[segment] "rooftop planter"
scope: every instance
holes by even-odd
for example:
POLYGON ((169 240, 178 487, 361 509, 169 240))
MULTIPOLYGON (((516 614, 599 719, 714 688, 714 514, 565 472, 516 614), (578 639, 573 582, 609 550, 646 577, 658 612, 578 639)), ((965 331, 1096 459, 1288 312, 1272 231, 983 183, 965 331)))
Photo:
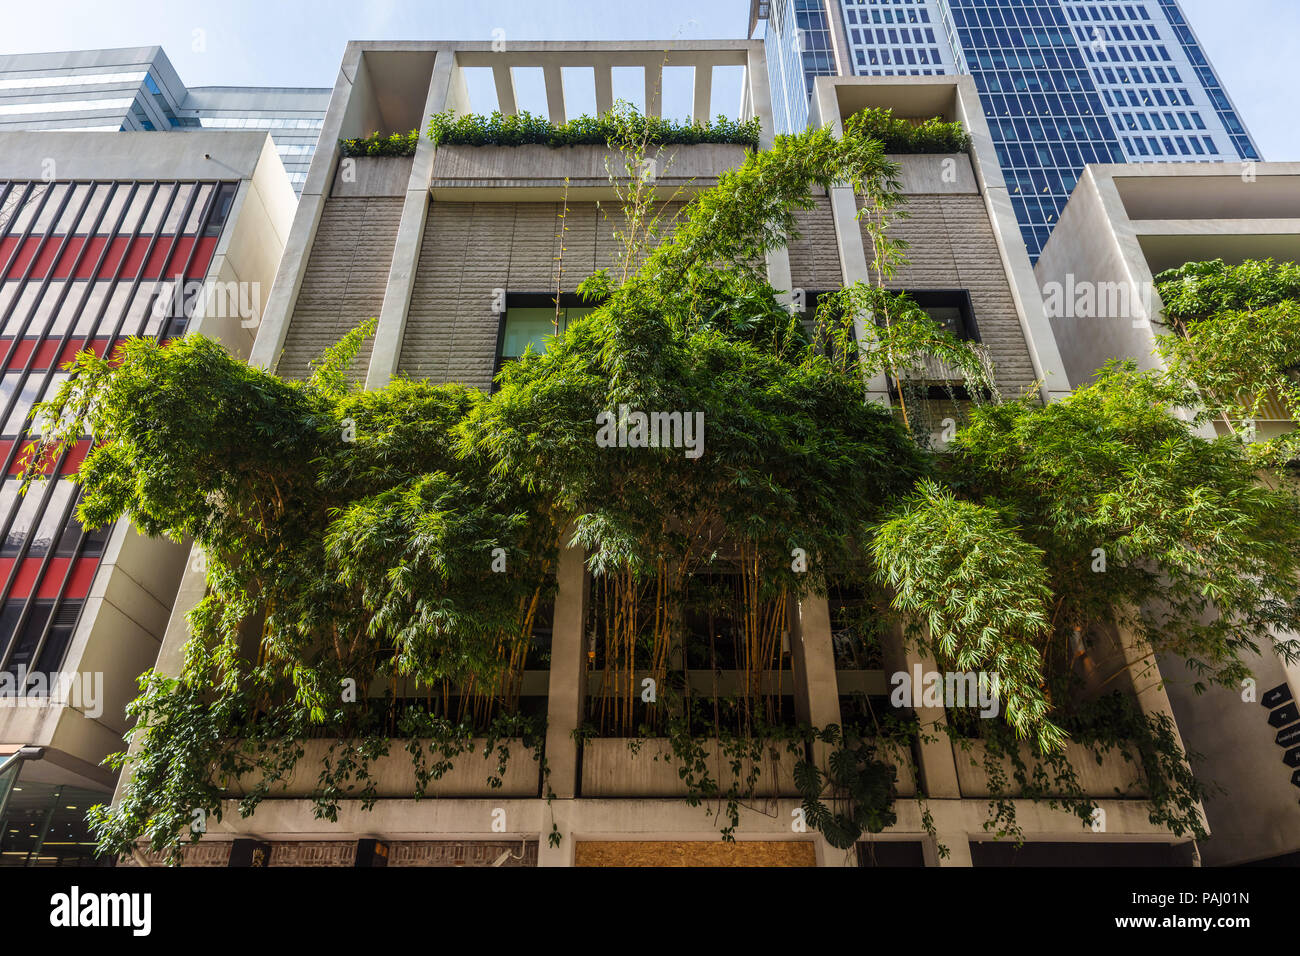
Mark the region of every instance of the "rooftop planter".
POLYGON ((897 117, 888 109, 868 109, 855 114, 845 121, 846 128, 852 128, 860 135, 879 141, 889 159, 899 165, 899 179, 903 194, 976 193, 978 189, 970 159, 971 139, 960 122, 946 122, 937 117, 921 121, 897 117))
POLYGON ((936 116, 921 122, 894 116, 892 109, 867 109, 854 114, 845 121, 846 127, 852 127, 857 134, 880 141, 886 154, 964 154, 969 152, 972 140, 960 122, 946 122, 936 116))
POLYGON ((339 140, 339 161, 330 195, 341 197, 395 197, 405 195, 413 159, 419 140, 419 130, 412 130, 407 133, 373 133, 366 137, 339 140))
POLYGON ((484 185, 547 185, 568 180, 569 188, 608 187, 611 177, 624 178, 627 174, 617 143, 644 145, 643 176, 671 186, 713 183, 723 171, 743 164, 747 150, 757 147, 759 127, 757 120, 739 124, 720 116, 715 123, 679 124, 653 117, 647 119, 632 111, 617 111, 597 117, 584 116, 559 126, 529 114, 453 117, 445 112, 431 118, 429 136, 438 145, 433 172, 434 189, 484 185))

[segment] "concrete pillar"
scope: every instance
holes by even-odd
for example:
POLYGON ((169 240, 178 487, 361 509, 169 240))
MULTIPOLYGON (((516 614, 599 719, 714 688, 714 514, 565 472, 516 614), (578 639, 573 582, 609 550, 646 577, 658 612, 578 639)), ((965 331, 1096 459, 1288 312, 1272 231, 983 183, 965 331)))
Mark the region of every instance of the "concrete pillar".
POLYGON ((584 551, 580 548, 562 545, 557 569, 558 589, 555 601, 548 693, 548 718, 545 748, 545 756, 549 770, 548 785, 557 797, 563 799, 576 797, 578 788, 578 744, 573 735, 584 718, 586 696, 583 629, 586 615, 587 581, 584 551))
POLYGON ((517 104, 512 70, 509 64, 493 66, 493 73, 494 81, 498 102, 498 109, 504 116, 514 116, 517 112, 517 104))
MULTIPOLYGON (((842 720, 827 597, 805 593, 800 599, 793 618, 791 649, 795 682, 795 700, 797 717, 820 729, 832 724, 841 726, 842 720)), ((855 849, 840 850, 831 846, 820 833, 813 833, 817 866, 846 867, 856 866, 855 849)), ((825 769, 831 752, 831 745, 820 742, 813 744, 813 759, 817 766, 825 769)))
POLYGON ((856 846, 847 850, 842 850, 831 846, 819 832, 814 838, 816 866, 823 867, 856 868, 858 865, 857 850, 856 846))
POLYGON ((595 62, 594 68, 596 107, 597 113, 603 115, 611 111, 613 107, 612 78, 612 66, 607 62, 595 62))
POLYGON ((926 867, 972 867, 969 836, 962 832, 938 832, 935 837, 926 836, 922 841, 924 859, 926 867), (938 853, 940 844, 948 850, 948 856, 941 858, 938 853))
MULTIPOLYGON (((398 369, 409 302, 420 255, 430 200, 430 185, 436 147, 432 140, 422 135, 419 140, 413 162, 394 248, 384 300, 376 331, 366 382, 367 389, 383 388, 398 369)), ((454 51, 441 49, 437 55, 423 113, 425 117, 443 111, 448 102, 456 69, 454 51)))
POLYGON ((694 68, 694 81, 692 121, 697 122, 704 122, 711 119, 711 103, 713 68, 711 64, 699 63, 694 68))
POLYGON ((563 125, 567 120, 562 68, 557 61, 546 64, 543 69, 545 90, 548 107, 549 121, 555 125, 563 125))
MULTIPOLYGON (((918 740, 916 746, 920 787, 930 799, 957 799, 961 797, 956 760, 970 758, 958 754, 946 732, 947 722, 944 707, 913 707, 920 724, 922 736, 933 740, 918 740)), ((895 626, 887 638, 884 654, 884 665, 887 673, 905 672, 912 676, 914 684, 917 667, 922 674, 938 670, 936 663, 913 648, 906 646, 901 629, 895 626)))
POLYGON ((554 800, 549 805, 543 804, 542 813, 542 828, 539 836, 538 867, 571 867, 575 865, 576 836, 574 831, 579 817, 578 811, 579 805, 576 801, 566 800, 554 800), (560 840, 558 846, 552 846, 550 840, 552 823, 559 830, 560 840))
POLYGON ((794 616, 794 626, 791 638, 791 651, 795 683, 795 701, 797 714, 818 728, 841 723, 841 714, 829 615, 829 605, 825 596, 806 594, 799 599, 794 616))
POLYGON ((745 119, 745 108, 760 119, 761 125, 759 148, 765 150, 772 146, 774 139, 774 127, 768 75, 764 50, 761 45, 754 45, 747 52, 746 73, 741 118, 745 119))

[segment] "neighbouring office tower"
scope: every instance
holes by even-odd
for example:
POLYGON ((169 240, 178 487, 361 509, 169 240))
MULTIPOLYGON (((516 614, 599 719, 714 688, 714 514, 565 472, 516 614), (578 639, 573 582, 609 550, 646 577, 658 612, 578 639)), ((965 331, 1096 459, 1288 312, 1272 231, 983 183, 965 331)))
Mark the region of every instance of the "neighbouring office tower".
MULTIPOLYGON (((562 541, 555 570, 557 593, 537 614, 505 714, 545 716, 544 764, 523 738, 497 741, 511 756, 496 785, 497 760, 482 736, 416 799, 416 768, 400 739, 369 766, 374 806, 367 810, 358 790, 345 793, 334 820, 315 812, 321 769, 337 744, 326 737, 302 741, 304 756, 247 818, 234 808, 251 780, 223 782, 224 812, 183 855, 185 865, 478 866, 741 863, 837 866, 1001 865, 1011 861, 1109 865, 1186 863, 1192 845, 1153 822, 1138 771, 1117 752, 1104 761, 1072 756, 1082 785, 1106 813, 1103 829, 1042 801, 1018 800, 1017 818, 1027 842, 1020 854, 982 829, 993 784, 986 770, 943 734, 900 755, 898 823, 847 851, 836 850, 811 827, 791 826, 801 808, 789 754, 766 755, 754 804, 741 806, 735 844, 721 841, 719 813, 691 805, 666 737, 635 738, 595 725, 612 694, 610 653, 595 642, 610 621, 599 577, 589 572, 582 550, 562 541), (910 799, 917 791, 915 769, 925 784, 933 830, 910 799)), ((306 377, 311 359, 367 318, 378 316, 377 332, 357 360, 356 379, 375 389, 401 374, 491 390, 494 371, 529 345, 545 349, 560 293, 561 324, 579 314, 576 283, 618 260, 617 219, 605 146, 438 146, 423 136, 412 156, 342 157, 337 145, 382 116, 387 131, 423 126, 430 113, 515 113, 516 73, 541 74, 551 119, 571 119, 563 88, 585 74, 599 110, 612 106, 612 68, 643 71, 648 112, 657 115, 663 65, 693 67, 694 116, 711 115, 714 71, 745 71, 741 118, 759 118, 761 146, 774 137, 763 44, 755 40, 660 43, 515 43, 500 53, 490 43, 394 42, 349 44, 322 136, 249 361, 289 378, 306 377), (497 95, 476 103, 469 90, 494 88, 497 95), (491 83, 466 82, 474 69, 490 73, 491 83), (565 267, 556 289, 561 234, 565 267)), ((898 226, 913 259, 891 279, 958 335, 983 342, 1008 393, 1038 385, 1044 400, 1069 387, 997 166, 972 78, 819 78, 813 113, 833 126, 866 107, 893 106, 903 115, 963 122, 976 142, 970 153, 900 157, 910 216, 898 226)), ((890 675, 924 664, 895 639, 878 655, 857 648, 842 615, 855 597, 804 595, 787 608, 788 639, 772 649, 779 663, 764 672, 787 720, 839 726, 868 701, 889 710, 890 675)), ((767 258, 773 287, 803 290, 808 300, 868 276, 868 249, 851 190, 837 186, 800 214, 800 238, 767 258)), ((661 202, 681 203, 745 160, 745 147, 731 143, 665 147, 675 158, 655 179, 661 202)), ((698 695, 725 703, 745 678, 737 656, 715 667, 697 654, 713 640, 735 640, 735 628, 696 622, 681 639, 687 649, 679 676, 698 695)), ((473 688, 457 686, 432 696, 395 680, 366 692, 375 713, 421 713, 456 720, 473 688)), ((185 614, 204 593, 204 574, 187 564, 159 655, 159 668, 174 673, 188 635, 185 614)), ((1169 714, 1168 702, 1142 660, 1109 657, 1114 684, 1147 713, 1169 714)), ((711 775, 728 773, 717 744, 705 739, 711 775)), ((897 401, 883 375, 868 388, 877 402, 897 401)), ((944 721, 943 707, 917 703, 922 722, 944 721)), ((934 366, 922 381, 951 384, 951 371, 934 366)), ((736 585, 736 572, 721 570, 724 586, 736 585)), ((157 862, 143 851, 125 862, 157 862)))
MULTIPOLYGON (((1161 322, 1164 307, 1154 286, 1155 276, 1188 263, 1222 259, 1232 265, 1250 259, 1300 260, 1300 163, 1260 163, 1245 177, 1238 166, 1101 165, 1087 169, 1037 264, 1036 274, 1050 302, 1049 317, 1072 384, 1081 387, 1110 359, 1131 359, 1143 368, 1162 367, 1155 336, 1171 330, 1161 322), (1088 307, 1082 296, 1094 296, 1088 307)), ((1199 847, 1207 865, 1232 865, 1287 857, 1300 860, 1300 768, 1300 670, 1269 647, 1245 659, 1258 686, 1255 696, 1217 686, 1196 694, 1196 674, 1169 654, 1159 661, 1172 706, 1197 772, 1221 787, 1204 801, 1212 836, 1199 847)), ((1272 439, 1295 428, 1294 413, 1274 396, 1263 403, 1253 424, 1260 439, 1272 439)), ((1245 423, 1219 421, 1205 428, 1206 437, 1227 436, 1245 423)))
POLYGON ((0 132, 12 130, 163 131, 192 131, 202 129, 261 129, 271 134, 296 193, 302 190, 331 91, 318 88, 232 87, 185 87, 161 47, 147 47, 0 56, 0 132))
POLYGON ((1259 152, 1175 0, 838 0, 753 0, 750 31, 766 16, 766 42, 773 89, 774 117, 778 132, 804 128, 813 77, 822 75, 903 76, 967 73, 974 77, 1025 242, 1036 261, 1086 164, 1093 163, 1259 160, 1259 152))
MULTIPOLYGON (((20 497, 15 475, 32 430, 27 413, 67 377, 60 365, 87 348, 103 356, 131 336, 166 341, 193 328, 217 338, 236 354, 247 356, 292 218, 295 199, 274 145, 265 132, 198 133, 166 138, 143 132, 0 132, 0 448, 6 476, 0 488, 0 865, 54 865, 91 862, 85 811, 109 798, 117 775, 99 763, 120 748, 136 680, 157 658, 187 553, 182 545, 140 536, 125 519, 107 528, 83 529, 75 515, 77 485, 65 480, 41 481, 20 497)), ((91 446, 89 438, 46 470, 53 477, 75 472, 91 446)))

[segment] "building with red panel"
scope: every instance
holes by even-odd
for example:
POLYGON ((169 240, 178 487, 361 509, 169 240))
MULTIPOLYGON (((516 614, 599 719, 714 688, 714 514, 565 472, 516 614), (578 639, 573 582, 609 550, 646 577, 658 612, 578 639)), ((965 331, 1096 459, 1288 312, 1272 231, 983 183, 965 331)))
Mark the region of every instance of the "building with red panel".
MULTIPOLYGON (((155 663, 186 560, 185 545, 141 537, 125 519, 108 528, 84 528, 76 518, 77 485, 69 480, 41 481, 21 496, 17 476, 34 427, 31 410, 67 377, 62 365, 85 348, 104 356, 131 336, 163 341, 195 330, 220 339, 237 355, 248 356, 297 203, 280 159, 267 133, 198 133, 184 137, 157 137, 144 133, 0 132, 0 452, 5 477, 0 492, 0 865, 88 861, 90 848, 84 822, 86 807, 110 798, 115 776, 100 761, 120 749, 138 676, 155 663)), ((90 437, 46 468, 52 480, 75 472, 90 446, 90 437)))

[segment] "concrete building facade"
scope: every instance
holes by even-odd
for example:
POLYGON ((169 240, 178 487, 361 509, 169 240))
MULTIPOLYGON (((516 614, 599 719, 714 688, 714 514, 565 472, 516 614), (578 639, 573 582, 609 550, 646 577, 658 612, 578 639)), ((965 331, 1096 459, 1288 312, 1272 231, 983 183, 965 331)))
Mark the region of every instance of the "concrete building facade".
MULTIPOLYGON (((1145 369, 1160 368, 1155 336, 1172 331, 1163 321, 1163 304, 1153 282, 1160 273, 1193 262, 1221 259, 1232 265, 1249 259, 1300 262, 1300 163, 1239 163, 1190 166, 1122 165, 1090 166, 1084 173, 1035 269, 1041 287, 1061 305, 1049 309, 1051 325, 1073 387, 1086 384, 1109 359, 1132 359, 1145 369), (1074 306, 1086 293, 1095 305, 1084 312, 1074 306)), ((1293 766, 1300 756, 1300 719, 1293 702, 1300 698, 1300 668, 1269 649, 1250 660, 1257 693, 1215 687, 1198 696, 1195 676, 1179 659, 1161 659, 1161 668, 1178 723, 1190 750, 1202 756, 1194 768, 1226 791, 1208 798, 1205 809, 1214 835, 1200 847, 1207 864, 1247 863, 1300 853, 1300 775, 1293 766)), ((1295 428, 1293 413, 1271 400, 1254 426, 1261 441, 1295 428)), ((1244 424, 1219 422, 1204 429, 1205 437, 1223 436, 1244 424)))
MULTIPOLYGON (((692 805, 672 763, 656 760, 666 742, 581 734, 600 691, 600 676, 586 650, 595 589, 579 548, 563 547, 557 570, 558 593, 548 616, 548 666, 523 672, 522 696, 546 718, 545 773, 519 744, 499 789, 483 783, 490 763, 479 754, 463 755, 422 801, 414 800, 409 757, 398 747, 379 764, 375 807, 344 799, 335 822, 318 817, 310 800, 325 742, 311 741, 303 765, 246 819, 235 810, 242 788, 233 782, 224 814, 185 855, 187 865, 318 865, 359 866, 381 847, 388 865, 581 865, 745 862, 792 865, 1003 865, 1008 849, 985 832, 991 783, 971 754, 943 738, 894 755, 901 770, 896 825, 844 852, 797 822, 800 804, 785 757, 766 757, 755 799, 741 806, 735 845, 720 841, 718 808, 692 805), (911 800, 920 784, 928 800, 911 800)), ((568 205, 563 292, 611 259, 616 249, 595 202, 613 198, 601 147, 437 147, 426 136, 412 157, 356 159, 345 177, 338 150, 320 149, 314 158, 251 353, 250 362, 292 378, 306 375, 308 361, 358 322, 377 315, 378 328, 355 373, 369 388, 381 387, 399 372, 489 389, 494 369, 514 352, 515 298, 554 289, 558 214, 568 205)), ((912 216, 904 225, 912 259, 893 284, 913 292, 959 293, 1007 391, 1036 387, 1044 402, 1068 392, 1068 373, 1054 342, 975 85, 968 77, 818 78, 811 119, 840 130, 844 119, 867 106, 891 106, 901 115, 961 120, 974 138, 970 154, 898 157, 912 216)), ((707 115, 713 70, 741 65, 745 72, 743 118, 759 117, 765 146, 775 134, 764 44, 755 40, 660 43, 514 43, 503 53, 484 43, 352 43, 346 52, 320 141, 328 144, 372 130, 408 130, 443 109, 474 112, 463 70, 490 67, 502 106, 512 113, 513 70, 541 68, 552 120, 567 119, 562 74, 577 69, 592 71, 599 108, 609 106, 611 68, 643 68, 649 112, 658 112, 659 72, 665 64, 694 67, 696 115, 707 115)), ((1013 798, 1031 859, 1063 863, 1188 863, 1192 846, 1150 822, 1142 784, 1122 759, 1101 764, 1077 754, 1081 781, 1107 814, 1102 832, 1043 802, 1013 798)), ((851 698, 888 696, 888 672, 929 665, 894 639, 878 662, 846 661, 837 656, 830 601, 809 593, 791 608, 782 692, 799 718, 820 727, 840 722, 851 698)), ((776 289, 817 293, 869 278, 867 244, 852 191, 836 187, 801 217, 801 238, 768 257, 768 274, 776 289)), ((679 201, 745 160, 742 146, 673 147, 661 185, 679 201)), ((1118 661, 1120 683, 1147 713, 1169 714, 1169 702, 1140 653, 1119 638, 1103 652, 1118 661)), ((183 615, 204 593, 203 573, 190 565, 183 573, 157 661, 162 672, 177 672, 187 634, 183 615)), ((891 401, 884 380, 867 383, 872 398, 891 401)), ((141 852, 128 862, 153 866, 159 859, 141 852)), ((943 722, 943 708, 928 708, 922 718, 943 722)))

